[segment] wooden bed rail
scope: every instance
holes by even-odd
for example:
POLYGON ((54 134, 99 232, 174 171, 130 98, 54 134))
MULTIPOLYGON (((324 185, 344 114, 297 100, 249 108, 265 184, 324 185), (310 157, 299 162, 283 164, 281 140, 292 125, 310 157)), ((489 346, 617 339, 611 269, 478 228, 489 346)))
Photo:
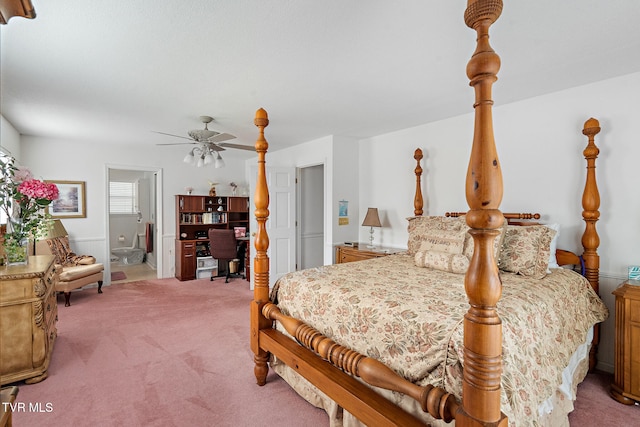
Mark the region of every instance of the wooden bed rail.
MULTIPOLYGON (((542 216, 538 213, 502 213, 505 219, 510 223, 514 222, 516 220, 539 220, 542 216)), ((458 217, 463 216, 467 214, 467 212, 446 212, 445 215, 447 217, 458 217)))
POLYGON ((267 303, 263 308, 263 313, 265 317, 279 322, 291 336, 295 338, 300 344, 333 365, 347 373, 360 378, 368 384, 385 389, 402 393, 411 397, 419 403, 423 411, 427 412, 436 419, 441 419, 447 422, 452 421, 459 407, 459 403, 455 397, 441 388, 430 385, 424 387, 414 384, 398 375, 392 370, 380 362, 336 343, 315 329, 299 320, 283 314, 275 304, 267 303))

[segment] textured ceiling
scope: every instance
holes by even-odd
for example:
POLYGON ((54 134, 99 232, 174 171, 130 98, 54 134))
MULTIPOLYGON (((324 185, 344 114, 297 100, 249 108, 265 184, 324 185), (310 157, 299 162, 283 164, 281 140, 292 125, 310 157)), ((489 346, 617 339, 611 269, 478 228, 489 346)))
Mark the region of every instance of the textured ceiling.
MULTIPOLYGON (((475 46, 475 33, 463 24, 464 0, 343 1, 157 0, 33 0, 37 19, 14 18, 1 28, 1 112, 21 134, 47 136, 86 143, 155 144, 181 141, 152 132, 156 131, 185 135, 188 130, 201 127, 198 116, 207 114, 216 118, 211 128, 239 136, 235 143, 252 144, 257 136, 252 119, 256 108, 267 108, 272 122, 266 133, 273 150, 332 134, 362 138, 413 126, 472 111, 473 95, 464 70, 475 46)), ((505 0, 503 14, 491 31, 493 47, 503 60, 494 96, 497 105, 640 70, 640 1, 631 0, 604 1, 598 0, 505 0)))

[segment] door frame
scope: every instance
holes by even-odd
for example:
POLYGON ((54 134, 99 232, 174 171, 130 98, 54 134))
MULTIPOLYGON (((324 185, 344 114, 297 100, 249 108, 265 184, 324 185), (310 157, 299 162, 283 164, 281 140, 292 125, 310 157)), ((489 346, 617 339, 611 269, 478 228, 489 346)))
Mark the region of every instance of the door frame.
MULTIPOLYGON (((164 255, 162 235, 164 235, 163 230, 163 178, 163 168, 112 164, 105 164, 105 243, 105 260, 110 260, 111 258, 109 239, 110 233, 110 198, 109 179, 111 170, 124 170, 144 172, 151 172, 155 174, 155 221, 154 240, 156 247, 156 278, 163 278, 163 261, 164 255)), ((110 262, 105 262, 104 274, 105 282, 110 284, 111 271, 110 262)))

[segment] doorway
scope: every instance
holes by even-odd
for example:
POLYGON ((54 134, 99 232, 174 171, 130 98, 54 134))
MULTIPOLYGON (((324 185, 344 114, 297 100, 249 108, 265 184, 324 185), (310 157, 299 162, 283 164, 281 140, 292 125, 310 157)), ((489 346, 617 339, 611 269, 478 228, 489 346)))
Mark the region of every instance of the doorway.
POLYGON ((162 278, 162 240, 161 225, 162 187, 161 169, 107 165, 106 172, 106 246, 106 259, 110 259, 105 279, 112 283, 122 283, 131 281, 162 278))
POLYGON ((297 198, 298 203, 297 216, 297 235, 298 247, 296 264, 298 270, 316 267, 324 265, 324 194, 324 164, 297 168, 297 198))

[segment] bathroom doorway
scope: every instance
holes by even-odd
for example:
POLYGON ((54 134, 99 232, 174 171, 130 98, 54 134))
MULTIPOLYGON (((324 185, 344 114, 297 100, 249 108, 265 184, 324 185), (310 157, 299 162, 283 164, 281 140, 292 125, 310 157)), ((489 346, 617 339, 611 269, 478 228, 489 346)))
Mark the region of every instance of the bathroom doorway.
POLYGON ((107 190, 106 205, 106 237, 107 257, 110 261, 108 275, 109 283, 120 283, 138 280, 144 280, 162 277, 162 256, 157 255, 162 253, 161 225, 161 175, 161 169, 143 168, 107 165, 106 176, 107 190))

